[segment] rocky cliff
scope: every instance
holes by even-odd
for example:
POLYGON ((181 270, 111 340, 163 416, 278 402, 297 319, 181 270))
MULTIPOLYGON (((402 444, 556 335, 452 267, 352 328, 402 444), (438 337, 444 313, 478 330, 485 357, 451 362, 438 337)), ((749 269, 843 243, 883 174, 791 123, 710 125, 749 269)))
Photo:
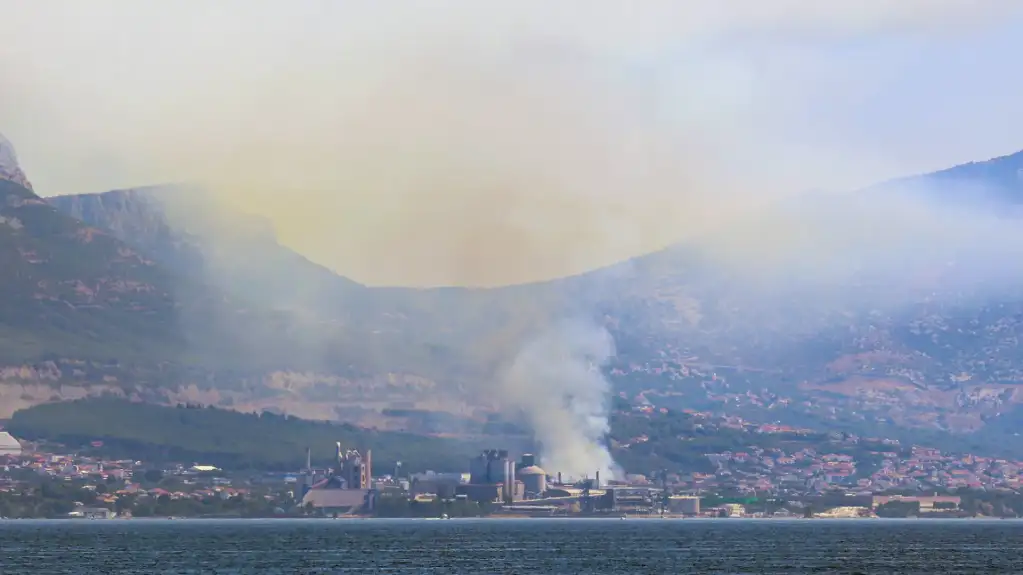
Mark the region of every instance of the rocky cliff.
POLYGON ((13 145, 0 133, 0 179, 7 180, 17 184, 27 189, 31 190, 32 186, 21 168, 13 145))

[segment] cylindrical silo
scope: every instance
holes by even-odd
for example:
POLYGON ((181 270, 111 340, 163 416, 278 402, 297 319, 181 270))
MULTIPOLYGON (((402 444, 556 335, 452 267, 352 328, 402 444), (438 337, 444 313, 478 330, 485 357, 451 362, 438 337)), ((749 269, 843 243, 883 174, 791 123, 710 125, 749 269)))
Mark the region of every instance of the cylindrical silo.
POLYGON ((518 475, 523 483, 526 492, 535 496, 543 494, 546 490, 546 474, 543 469, 534 465, 523 468, 518 471, 518 475))

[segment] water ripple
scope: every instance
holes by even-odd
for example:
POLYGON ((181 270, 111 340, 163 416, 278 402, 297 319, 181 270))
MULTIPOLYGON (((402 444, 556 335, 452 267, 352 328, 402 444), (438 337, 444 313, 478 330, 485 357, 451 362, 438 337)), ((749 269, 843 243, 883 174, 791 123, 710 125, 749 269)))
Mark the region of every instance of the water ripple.
POLYGON ((920 574, 931 573, 1016 573, 1023 548, 1023 521, 882 521, 722 521, 667 520, 593 521, 589 520, 311 521, 14 521, 0 522, 0 573, 43 575, 70 573, 136 574, 149 573, 202 574, 261 574, 388 573, 402 575, 443 574, 577 574, 581 575, 679 573, 764 574, 821 573, 847 574, 862 573, 920 574))

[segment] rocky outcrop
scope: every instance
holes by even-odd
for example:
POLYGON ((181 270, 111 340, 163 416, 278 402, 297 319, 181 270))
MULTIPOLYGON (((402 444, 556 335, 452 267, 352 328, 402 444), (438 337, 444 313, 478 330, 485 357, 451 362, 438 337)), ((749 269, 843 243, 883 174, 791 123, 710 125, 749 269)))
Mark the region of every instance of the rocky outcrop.
POLYGON ((12 144, 0 133, 0 179, 11 181, 30 190, 32 189, 31 185, 19 164, 15 150, 12 144))

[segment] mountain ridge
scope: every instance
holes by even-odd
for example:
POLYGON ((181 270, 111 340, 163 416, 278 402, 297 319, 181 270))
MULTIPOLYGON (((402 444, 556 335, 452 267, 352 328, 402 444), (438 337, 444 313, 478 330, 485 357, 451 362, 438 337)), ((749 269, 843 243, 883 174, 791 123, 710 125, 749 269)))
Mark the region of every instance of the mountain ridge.
MULTIPOLYGON (((289 375, 239 374, 232 385, 208 378, 191 393, 224 405, 275 407, 313 418, 370 419, 390 426, 409 423, 379 415, 391 407, 458 412, 463 432, 473 429, 495 409, 496 380, 526 342, 564 318, 584 319, 611 331, 619 352, 607 367, 613 391, 676 407, 711 408, 832 425, 935 428, 966 432, 984 427, 1023 402, 1015 343, 1023 331, 1023 273, 990 274, 1020 252, 1016 236, 978 216, 956 231, 948 214, 964 203, 1000 217, 1023 200, 1022 152, 929 174, 896 179, 862 190, 776 206, 753 220, 739 220, 708 240, 681 244, 592 271, 559 279, 497 288, 380 288, 364 286, 315 264, 281 245, 265 225, 243 222, 228 229, 203 230, 200 221, 180 226, 181 216, 205 215, 216 224, 225 216, 199 195, 168 209, 167 187, 48 198, 60 211, 106 232, 179 276, 253 303, 305 335, 318 351, 299 354, 289 375), (353 359, 344 365, 359 377, 331 373, 341 364, 323 359, 340 352, 353 359), (756 245, 781 229, 794 236, 785 244, 756 245), (258 402, 221 391, 234 386, 265 398, 258 402), (994 277, 1006 280, 1004 289, 989 289, 994 277)), ((251 355, 273 347, 273 340, 249 337, 251 355)), ((227 339, 248 335, 228 324, 227 339)))
MULTIPOLYGON (((306 394, 307 415, 322 419, 338 419, 337 409, 349 396, 376 405, 387 400, 388 393, 373 400, 361 388, 391 386, 391 394, 406 396, 410 403, 434 386, 430 380, 401 370, 401 357, 388 358, 391 369, 381 366, 379 356, 356 366, 350 362, 364 359, 367 348, 357 335, 312 318, 300 317, 246 301, 243 294, 229 294, 199 276, 175 274, 107 232, 62 213, 18 183, 0 179, 0 261, 4 262, 3 290, 7 295, 0 309, 0 335, 3 361, 0 365, 0 406, 5 414, 35 403, 106 393, 160 402, 197 399, 241 409, 288 408, 289 396, 306 394), (317 333, 323 342, 311 342, 302 331, 312 322, 327 325, 317 333), (337 347, 336 353, 317 353, 308 348, 312 344, 337 347)), ((416 354, 412 342, 404 358, 416 354)))

